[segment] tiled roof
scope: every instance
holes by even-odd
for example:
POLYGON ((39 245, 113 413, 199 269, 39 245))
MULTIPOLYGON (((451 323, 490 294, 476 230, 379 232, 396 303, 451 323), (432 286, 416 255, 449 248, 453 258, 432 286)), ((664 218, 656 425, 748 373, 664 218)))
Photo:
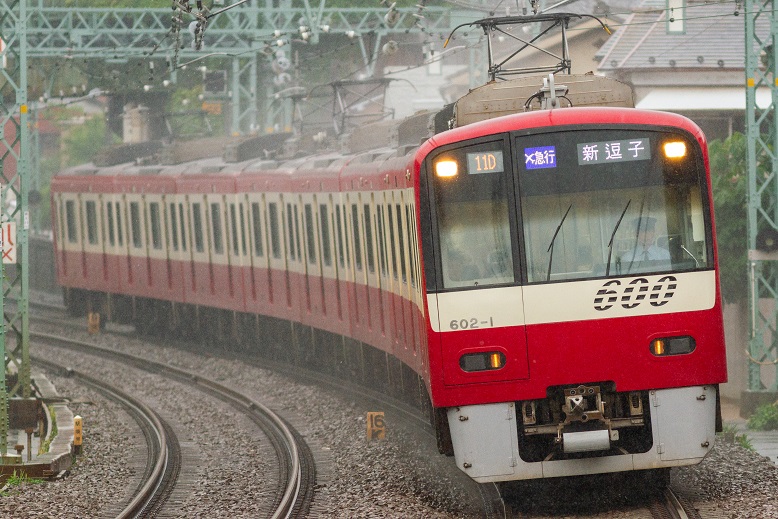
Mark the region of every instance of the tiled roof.
MULTIPOLYGON (((598 71, 611 71, 629 69, 662 69, 683 68, 744 69, 744 57, 745 22, 742 13, 735 15, 735 4, 731 2, 715 3, 688 1, 686 9, 686 25, 684 33, 667 33, 667 24, 670 13, 666 11, 666 0, 645 0, 597 53, 602 57, 598 71)), ((763 23, 764 31, 767 34, 767 23, 763 23)))

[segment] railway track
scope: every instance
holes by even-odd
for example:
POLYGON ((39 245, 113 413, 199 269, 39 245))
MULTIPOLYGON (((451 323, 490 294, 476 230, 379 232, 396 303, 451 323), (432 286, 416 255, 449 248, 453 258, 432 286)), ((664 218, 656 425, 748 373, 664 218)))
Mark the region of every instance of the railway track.
POLYGON ((138 425, 146 439, 148 455, 146 466, 141 482, 130 500, 122 509, 116 518, 150 517, 163 506, 176 484, 181 464, 181 448, 177 437, 161 417, 151 408, 113 385, 78 371, 38 357, 31 357, 35 364, 51 371, 65 374, 96 390, 108 398, 122 405, 138 425))
MULTIPOLYGON (((313 456, 301 436, 278 415, 261 403, 222 384, 188 371, 142 358, 73 339, 33 331, 30 336, 38 343, 111 359, 150 372, 188 384, 229 404, 244 414, 260 428, 270 440, 278 458, 279 475, 277 491, 267 516, 274 518, 305 516, 312 501, 315 479, 315 467, 313 456)), ((161 422, 156 434, 167 437, 170 431, 166 431, 161 422)), ((79 374, 85 381, 88 376, 79 374)), ((134 517, 131 514, 118 517, 134 517)), ((155 486, 148 482, 147 486, 155 486)))

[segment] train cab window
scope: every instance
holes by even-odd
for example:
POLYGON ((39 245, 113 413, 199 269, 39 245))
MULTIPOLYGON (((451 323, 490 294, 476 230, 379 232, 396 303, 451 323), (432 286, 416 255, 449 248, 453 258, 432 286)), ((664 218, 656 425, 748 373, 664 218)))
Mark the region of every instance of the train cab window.
POLYGON ((365 237, 366 259, 368 268, 371 273, 375 272, 375 265, 373 241, 373 233, 370 208, 370 204, 364 204, 364 215, 365 237))
POLYGON ((712 255, 703 159, 696 140, 685 134, 655 131, 637 127, 624 130, 604 130, 598 129, 548 133, 517 137, 515 151, 522 159, 518 171, 529 283, 661 272, 671 272, 711 268, 712 255))
POLYGON ((443 289, 494 285, 514 282, 513 244, 511 238, 510 198, 513 191, 511 176, 510 154, 506 152, 507 142, 503 139, 444 150, 431 157, 428 177, 432 193, 432 215, 436 225, 436 254, 429 254, 429 258, 437 255, 440 265, 438 287, 441 281, 443 289))
POLYGON ((132 244, 134 248, 140 248, 143 246, 142 237, 142 231, 140 213, 140 207, 138 202, 130 202, 130 221, 132 244))
POLYGON ((270 228, 271 251, 274 259, 280 259, 282 255, 281 248, 280 229, 277 203, 268 203, 268 216, 270 228))
POLYGON ((351 204, 351 215, 352 233, 354 245, 354 258, 356 269, 360 271, 362 270, 362 252, 359 228, 359 223, 358 208, 357 204, 351 204))
POLYGON ((253 247, 255 256, 260 257, 264 256, 264 246, 262 236, 262 230, 260 208, 260 204, 254 201, 251 205, 251 218, 253 234, 253 247))
POLYGON ((195 250, 200 253, 205 251, 204 242, 203 224, 202 215, 202 205, 199 203, 192 203, 192 218, 195 250))
POLYGON ((158 202, 151 202, 149 205, 149 210, 150 216, 152 245, 154 249, 162 249, 162 242, 160 212, 160 207, 158 202))
POLYGON ((304 216, 305 220, 304 222, 306 237, 307 254, 309 263, 314 264, 316 260, 315 225, 312 208, 311 204, 304 204, 304 216))
POLYGON ((181 241, 181 250, 185 252, 187 249, 187 237, 184 210, 184 204, 180 202, 178 206, 179 212, 180 229, 181 231, 180 235, 181 241))
POLYGON ((319 204, 319 216, 321 235, 321 250, 322 260, 325 266, 331 266, 332 262, 331 239, 330 234, 330 230, 328 208, 327 204, 319 204))
POLYGON ((87 235, 88 242, 93 245, 98 243, 97 222, 96 201, 87 201, 85 205, 86 211, 87 235))
POLYGON ((113 202, 108 201, 106 205, 106 216, 108 231, 108 241, 110 246, 112 247, 116 245, 114 223, 114 215, 113 202))
POLYGON ((222 231, 221 211, 219 203, 213 203, 210 205, 211 209, 211 219, 214 253, 219 254, 224 254, 224 241, 222 231))
POLYGON ((171 241, 172 249, 177 252, 179 250, 178 229, 177 216, 175 203, 170 203, 169 206, 170 215, 171 241))

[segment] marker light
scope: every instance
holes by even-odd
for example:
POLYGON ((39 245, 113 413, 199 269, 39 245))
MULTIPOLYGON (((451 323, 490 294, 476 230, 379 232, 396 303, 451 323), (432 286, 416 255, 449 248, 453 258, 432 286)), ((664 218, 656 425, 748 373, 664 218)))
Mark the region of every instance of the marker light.
POLYGON ((475 372, 501 369, 505 365, 506 359, 505 355, 500 352, 480 352, 478 353, 466 354, 460 357, 459 364, 463 371, 468 372, 475 372))
POLYGON ((686 354, 691 353, 696 347, 696 342, 691 336, 681 336, 679 337, 659 338, 652 341, 650 345, 650 350, 653 355, 662 357, 667 356, 686 354))
POLYGON ((455 177, 458 173, 458 165, 456 161, 447 159, 436 161, 435 166, 435 172, 438 177, 455 177))
POLYGON ((681 141, 672 141, 664 144, 664 153, 667 158, 683 158, 686 154, 686 146, 685 142, 681 141))

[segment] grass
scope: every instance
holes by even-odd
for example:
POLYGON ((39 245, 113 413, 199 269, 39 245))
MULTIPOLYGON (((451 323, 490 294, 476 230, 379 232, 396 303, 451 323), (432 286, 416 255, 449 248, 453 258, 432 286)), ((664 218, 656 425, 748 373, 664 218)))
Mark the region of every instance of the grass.
POLYGON ((749 429, 763 431, 767 431, 778 430, 778 402, 770 404, 765 404, 758 407, 748 420, 747 422, 749 429))
POLYGON ((39 454, 49 452, 51 441, 56 437, 58 433, 56 413, 54 408, 51 404, 48 407, 51 420, 51 433, 47 437, 44 442, 40 443, 39 454))
POLYGON ((746 449, 753 451, 754 449, 751 441, 745 433, 738 433, 736 425, 731 424, 724 424, 723 432, 721 434, 726 441, 737 444, 746 449))

